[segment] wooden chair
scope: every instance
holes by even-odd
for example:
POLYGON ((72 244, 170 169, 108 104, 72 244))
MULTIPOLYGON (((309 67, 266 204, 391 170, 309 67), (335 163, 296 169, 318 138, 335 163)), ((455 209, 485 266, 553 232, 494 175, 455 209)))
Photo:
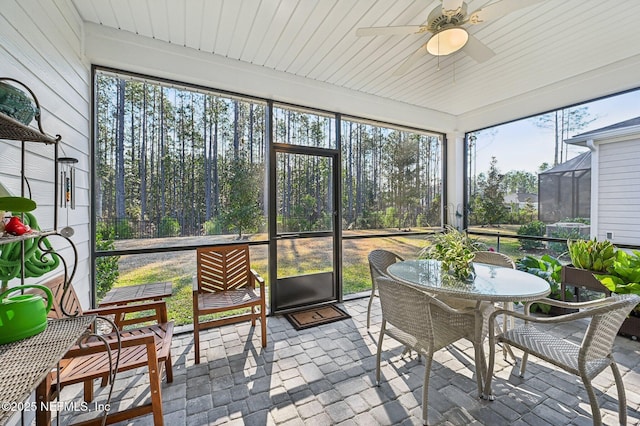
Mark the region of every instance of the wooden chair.
MULTIPOLYGON (((144 323, 122 330, 116 330, 102 336, 111 348, 114 358, 118 352, 116 332, 121 336, 120 358, 117 373, 141 367, 147 367, 149 376, 151 399, 150 403, 133 407, 124 411, 109 413, 107 424, 151 413, 155 425, 163 425, 162 403, 160 383, 163 364, 166 371, 167 383, 174 381, 171 362, 171 344, 173 332, 173 322, 168 321, 165 301, 148 303, 141 305, 115 306, 83 311, 73 287, 69 287, 67 297, 62 301, 64 279, 61 275, 43 284, 51 289, 54 299, 53 306, 49 314, 50 318, 64 318, 62 306, 68 314, 95 314, 103 316, 115 316, 138 312, 155 312, 152 316, 153 323, 149 325, 149 314, 141 318, 144 323)), ((59 379, 60 387, 78 383, 84 383, 84 399, 87 403, 93 400, 94 379, 101 379, 103 387, 108 383, 110 373, 108 353, 104 343, 94 338, 83 344, 71 349, 60 362, 59 379)), ((36 390, 36 401, 46 403, 56 397, 58 374, 51 372, 36 390)), ((36 425, 45 425, 50 423, 50 414, 46 411, 38 411, 36 418, 36 425)), ((101 424, 101 418, 81 424, 101 424)))
POLYGON ((257 318, 260 317, 261 327, 262 348, 266 346, 266 306, 265 283, 258 273, 250 268, 249 246, 245 244, 236 244, 212 247, 197 248, 197 275, 194 279, 193 290, 195 364, 200 364, 200 330, 227 324, 250 320, 253 327, 257 318), (201 322, 200 316, 214 314, 245 308, 250 308, 251 312, 201 322), (259 291, 255 288, 259 283, 259 291), (259 306, 259 312, 255 311, 259 306))
POLYGON ((368 259, 372 285, 370 299, 368 303, 367 314, 367 330, 370 326, 370 316, 373 299, 378 296, 376 285, 376 278, 382 276, 387 278, 387 268, 392 264, 404 260, 402 257, 392 252, 382 249, 377 249, 369 252, 368 259))
POLYGON ((621 374, 612 354, 614 340, 623 322, 631 311, 640 301, 639 295, 624 294, 588 302, 574 303, 542 298, 543 303, 570 309, 583 309, 578 312, 552 317, 529 316, 529 308, 532 302, 525 303, 525 314, 501 309, 490 315, 490 321, 495 322, 496 315, 505 314, 525 321, 522 325, 494 336, 495 327, 489 327, 489 342, 490 350, 489 363, 484 392, 487 399, 493 400, 491 385, 495 359, 495 343, 501 342, 520 349, 524 352, 521 363, 520 376, 524 377, 527 360, 530 354, 581 378, 589 397, 594 425, 602 425, 602 420, 598 402, 592 383, 593 379, 608 367, 612 370, 618 394, 618 404, 619 424, 627 425, 626 396, 621 374), (544 325, 550 326, 567 323, 574 325, 580 323, 575 320, 590 319, 587 327, 581 331, 582 339, 575 333, 568 339, 559 338, 550 333, 544 325))

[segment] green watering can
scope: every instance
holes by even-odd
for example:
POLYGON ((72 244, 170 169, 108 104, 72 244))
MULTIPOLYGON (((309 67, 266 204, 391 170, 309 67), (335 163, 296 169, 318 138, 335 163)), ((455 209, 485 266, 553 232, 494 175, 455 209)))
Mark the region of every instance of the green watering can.
POLYGON ((53 296, 49 288, 38 285, 22 285, 10 289, 0 293, 0 344, 5 344, 33 336, 45 330, 47 326, 47 313, 51 310, 53 301, 53 296), (26 288, 36 288, 46 292, 47 302, 41 296, 33 294, 23 294, 4 298, 11 293, 26 288))

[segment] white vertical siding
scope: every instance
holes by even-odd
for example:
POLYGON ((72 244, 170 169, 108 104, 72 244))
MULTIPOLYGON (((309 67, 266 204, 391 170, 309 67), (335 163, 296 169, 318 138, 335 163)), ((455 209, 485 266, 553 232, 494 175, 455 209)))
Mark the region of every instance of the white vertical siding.
POLYGON ((598 227, 597 235, 598 239, 603 240, 607 238, 607 232, 613 232, 613 243, 640 245, 640 134, 632 139, 618 142, 603 143, 599 145, 598 194, 598 227))
MULTIPOLYGON (((90 257, 89 218, 90 214, 89 171, 90 67, 82 52, 82 21, 70 0, 2 0, 0 11, 0 76, 18 79, 31 88, 38 98, 42 107, 42 123, 45 131, 51 135, 62 134, 61 155, 79 158, 77 166, 77 207, 70 215, 69 224, 75 228, 75 236, 71 238, 77 246, 79 255, 77 275, 74 280, 74 286, 84 305, 88 307, 90 298, 90 257)), ((38 204, 35 213, 43 228, 51 228, 53 221, 53 151, 51 147, 29 144, 27 174, 32 190, 32 195, 38 204)), ((0 141, 0 179, 13 193, 20 194, 20 181, 14 177, 20 171, 16 159, 20 158, 19 143, 0 141)), ((65 247, 61 239, 53 237, 49 239, 66 258, 72 259, 72 251, 65 247)), ((59 209, 59 227, 66 225, 67 221, 65 210, 59 209)))

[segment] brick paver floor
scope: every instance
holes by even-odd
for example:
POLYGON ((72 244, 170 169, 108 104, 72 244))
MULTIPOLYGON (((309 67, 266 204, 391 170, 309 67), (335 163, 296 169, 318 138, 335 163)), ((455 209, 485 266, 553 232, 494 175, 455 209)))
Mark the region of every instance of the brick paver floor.
MULTIPOLYGON (((353 318, 297 332, 283 316, 268 317, 268 347, 260 348, 259 327, 253 329, 248 323, 207 330, 200 335, 204 355, 199 365, 194 365, 193 334, 188 332, 176 335, 173 341, 174 383, 163 383, 162 394, 165 424, 169 426, 226 425, 397 425, 421 424, 421 403, 424 366, 415 356, 402 358, 402 346, 386 337, 382 359, 382 385, 375 387, 375 358, 380 319, 379 304, 375 302, 371 328, 366 330, 366 299, 356 299, 341 305, 353 318)), ((431 375, 429 401, 429 423, 447 425, 591 425, 591 413, 587 395, 579 379, 534 358, 528 362, 526 379, 518 378, 516 365, 497 356, 494 386, 495 401, 490 402, 477 398, 472 346, 467 342, 461 341, 435 355, 431 375)), ((615 344, 615 355, 622 372, 627 393, 629 424, 640 425, 640 343, 618 335, 615 344)), ((148 397, 145 371, 119 374, 115 386, 112 407, 125 406, 148 397)), ((618 424, 617 395, 610 370, 606 370, 596 379, 595 384, 605 424, 618 424)), ((63 389, 62 400, 80 400, 82 390, 78 387, 63 389)), ((568 336, 574 336, 579 325, 552 330, 568 336)), ((122 424, 152 425, 151 415, 122 424)), ((97 402, 104 399, 105 389, 97 390, 97 402)), ((61 423, 67 424, 69 413, 63 413, 61 423)))

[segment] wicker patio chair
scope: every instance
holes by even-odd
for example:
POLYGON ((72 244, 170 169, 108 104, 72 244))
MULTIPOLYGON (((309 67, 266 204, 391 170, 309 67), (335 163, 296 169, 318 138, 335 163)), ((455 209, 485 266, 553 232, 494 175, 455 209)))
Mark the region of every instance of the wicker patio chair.
POLYGON ((489 251, 477 251, 474 256, 474 262, 487 264, 505 267, 515 269, 516 265, 510 257, 502 253, 489 251))
POLYGON ((469 339, 475 348, 476 372, 478 388, 481 393, 482 379, 484 373, 485 361, 481 337, 484 321, 476 321, 476 313, 468 311, 458 311, 419 289, 387 277, 376 277, 376 283, 378 288, 382 312, 382 323, 377 348, 376 385, 380 385, 381 370, 380 365, 383 339, 386 334, 425 357, 425 367, 422 406, 423 423, 427 425, 429 379, 433 355, 437 351, 461 339, 469 339))
POLYGON ((392 264, 404 260, 401 256, 389 251, 381 249, 377 249, 370 252, 368 256, 372 284, 370 300, 369 301, 367 311, 367 330, 370 326, 370 316, 372 304, 374 297, 378 297, 376 286, 376 278, 382 276, 387 276, 387 268, 392 264))
POLYGON ((533 355, 581 378, 589 397, 594 425, 602 424, 600 409, 591 381, 610 365, 618 392, 619 420, 621 425, 627 425, 626 400, 624 387, 619 369, 612 355, 614 339, 624 320, 634 307, 640 303, 640 295, 616 295, 606 298, 588 302, 572 303, 549 299, 541 299, 544 303, 565 308, 584 309, 578 312, 554 317, 539 317, 528 315, 530 303, 525 304, 525 314, 506 310, 497 310, 490 317, 490 321, 495 321, 496 316, 505 313, 516 318, 526 320, 524 324, 494 336, 495 327, 489 327, 489 339, 490 351, 488 371, 485 386, 485 398, 492 399, 491 386, 495 357, 495 342, 503 342, 524 351, 519 376, 524 377, 528 355, 533 355), (530 324, 556 325, 584 318, 591 318, 585 330, 580 345, 565 339, 555 337, 542 327, 530 324))
MULTIPOLYGON (((504 267, 512 269, 516 269, 516 266, 513 260, 508 256, 502 253, 489 251, 479 251, 475 253, 473 262, 480 263, 504 267)), ((515 361, 515 357, 507 345, 503 345, 503 356, 506 361, 507 353, 509 353, 515 361)), ((508 328, 513 327, 513 324, 508 324, 508 318, 505 314, 503 318, 503 326, 505 330, 508 328)), ((502 308, 510 310, 514 310, 513 302, 504 302, 502 308)))

